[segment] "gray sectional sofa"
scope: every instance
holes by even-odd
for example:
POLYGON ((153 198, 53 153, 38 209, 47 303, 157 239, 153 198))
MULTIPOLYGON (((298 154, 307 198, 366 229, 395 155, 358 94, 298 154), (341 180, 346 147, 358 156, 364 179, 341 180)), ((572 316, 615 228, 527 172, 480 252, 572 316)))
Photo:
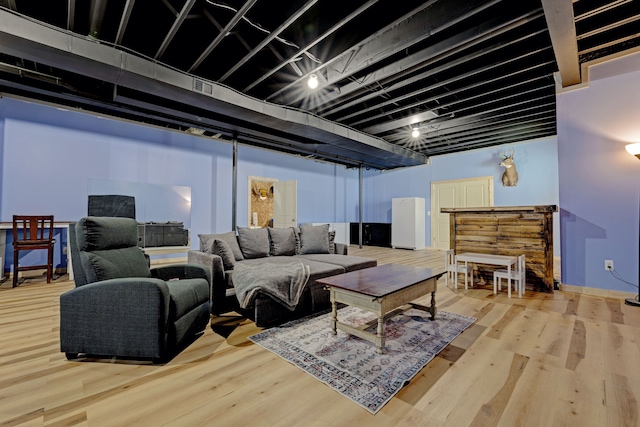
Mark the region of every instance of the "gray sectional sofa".
POLYGON ((238 228, 238 233, 232 232, 220 234, 200 234, 200 250, 193 250, 188 252, 188 263, 209 266, 212 275, 211 298, 211 312, 215 315, 236 311, 252 319, 259 327, 270 326, 324 310, 330 307, 329 293, 323 286, 316 283, 318 279, 355 270, 377 266, 377 260, 369 258, 347 255, 347 246, 333 243, 334 233, 329 231, 328 225, 283 228, 238 228), (272 272, 276 265, 284 274, 294 264, 301 264, 307 269, 308 279, 295 306, 289 306, 274 296, 266 286, 262 286, 253 294, 248 303, 244 298, 242 304, 237 298, 238 277, 243 277, 241 285, 252 285, 246 282, 248 277, 255 277, 256 283, 264 278, 259 275, 260 269, 272 272), (258 276, 240 275, 248 270, 247 266, 257 266, 253 269, 258 271, 258 276), (234 271, 237 275, 234 288, 234 271))

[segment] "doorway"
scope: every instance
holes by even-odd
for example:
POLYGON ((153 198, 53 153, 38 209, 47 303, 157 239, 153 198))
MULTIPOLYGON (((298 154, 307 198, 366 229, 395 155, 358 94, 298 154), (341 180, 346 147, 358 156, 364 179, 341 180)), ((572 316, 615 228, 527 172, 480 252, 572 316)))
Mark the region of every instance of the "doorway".
POLYGON ((297 180, 281 181, 275 178, 270 178, 254 176, 248 176, 248 221, 249 227, 256 228, 263 228, 268 226, 277 227, 287 227, 297 225, 297 180))
POLYGON ((440 212, 440 208, 483 207, 493 206, 493 195, 494 191, 493 180, 493 176, 441 181, 431 182, 431 205, 432 209, 431 222, 431 247, 434 249, 446 250, 450 249, 450 231, 449 214, 440 212))

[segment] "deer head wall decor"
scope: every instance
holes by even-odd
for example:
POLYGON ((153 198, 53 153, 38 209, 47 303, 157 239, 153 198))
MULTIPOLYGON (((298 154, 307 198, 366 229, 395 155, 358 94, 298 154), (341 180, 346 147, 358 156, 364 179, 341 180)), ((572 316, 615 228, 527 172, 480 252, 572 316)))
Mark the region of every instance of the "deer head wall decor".
POLYGON ((516 186, 518 181, 518 174, 516 170, 516 166, 513 158, 514 153, 512 148, 509 153, 501 152, 500 155, 501 160, 500 165, 505 168, 505 170, 502 176, 502 180, 503 186, 516 186))

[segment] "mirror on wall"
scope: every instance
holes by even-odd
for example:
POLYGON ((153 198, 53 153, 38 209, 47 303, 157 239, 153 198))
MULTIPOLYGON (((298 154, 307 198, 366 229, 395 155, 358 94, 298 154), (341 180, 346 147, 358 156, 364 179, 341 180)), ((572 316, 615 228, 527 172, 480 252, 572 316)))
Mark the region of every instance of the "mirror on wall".
POLYGON ((126 216, 135 217, 139 225, 139 246, 144 247, 175 246, 188 246, 190 242, 189 234, 191 215, 191 187, 118 181, 90 179, 88 183, 88 213, 105 211, 104 216, 126 216), (123 212, 132 212, 132 214, 119 214, 123 212), (115 211, 119 213, 108 214, 115 211), (113 204, 119 205, 114 208, 113 204))
POLYGON ((250 227, 261 228, 273 225, 274 211, 274 185, 279 179, 254 176, 248 176, 248 223, 250 227))

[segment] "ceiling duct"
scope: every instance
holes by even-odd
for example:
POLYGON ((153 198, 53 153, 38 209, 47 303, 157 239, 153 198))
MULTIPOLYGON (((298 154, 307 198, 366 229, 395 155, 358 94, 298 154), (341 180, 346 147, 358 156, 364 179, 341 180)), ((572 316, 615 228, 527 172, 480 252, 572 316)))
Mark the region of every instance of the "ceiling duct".
POLYGON ((107 0, 91 0, 90 7, 90 15, 89 36, 99 40, 100 33, 107 4, 107 0))

